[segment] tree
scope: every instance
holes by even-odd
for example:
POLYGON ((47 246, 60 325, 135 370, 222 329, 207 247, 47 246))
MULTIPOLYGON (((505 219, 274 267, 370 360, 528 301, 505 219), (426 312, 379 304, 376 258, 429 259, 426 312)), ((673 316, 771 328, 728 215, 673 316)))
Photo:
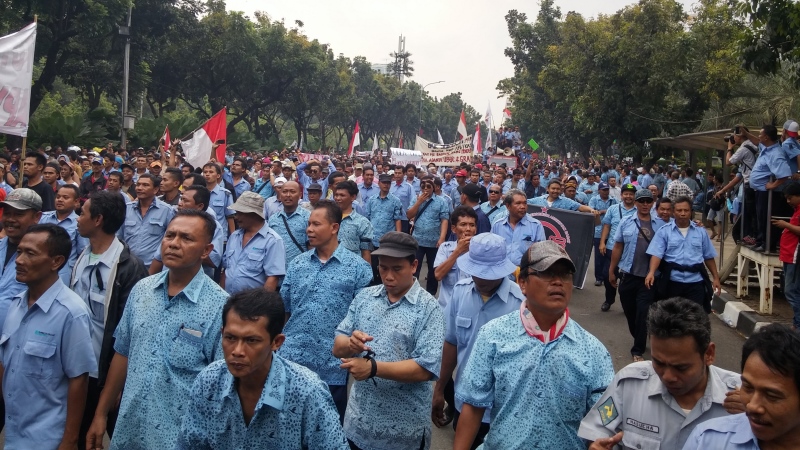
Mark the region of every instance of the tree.
POLYGON ((394 52, 390 53, 390 57, 394 60, 389 64, 388 71, 392 76, 396 77, 398 81, 401 81, 403 77, 412 77, 414 71, 413 62, 410 58, 412 54, 406 51, 401 52, 394 52))

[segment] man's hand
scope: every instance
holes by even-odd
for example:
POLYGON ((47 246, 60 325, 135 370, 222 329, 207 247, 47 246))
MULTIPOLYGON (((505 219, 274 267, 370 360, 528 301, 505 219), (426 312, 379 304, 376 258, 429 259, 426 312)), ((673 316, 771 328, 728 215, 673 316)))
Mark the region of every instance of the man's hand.
POLYGON ((353 358, 341 358, 342 363, 339 368, 347 370, 357 381, 362 381, 368 379, 370 376, 372 367, 372 363, 365 358, 357 357, 353 358))
POLYGON ((441 239, 439 240, 438 240, 436 244, 436 248, 438 248, 447 240, 445 239, 441 239))
POLYGON ((720 295, 721 293, 721 285, 719 277, 714 277, 712 284, 714 291, 715 295, 720 295))
POLYGON ((431 413, 431 420, 437 427, 441 427, 446 425, 447 421, 445 415, 444 409, 445 403, 444 396, 443 392, 440 392, 436 389, 434 389, 431 413))
POLYGON ((772 225, 773 225, 782 229, 785 229, 790 224, 784 220, 772 219, 772 225))
POLYGON ((612 450, 614 446, 621 442, 624 433, 621 431, 615 435, 609 438, 602 438, 594 441, 590 446, 588 450, 612 450))
POLYGON ((645 281, 645 285, 648 289, 652 288, 653 285, 655 280, 654 275, 654 273, 650 272, 646 275, 645 281))
POLYGON ((767 182, 765 186, 766 190, 772 190, 781 185, 783 183, 779 183, 776 179, 776 181, 767 182))
POLYGON ((93 420, 87 433, 86 440, 86 450, 103 449, 103 438, 105 434, 107 425, 107 417, 96 415, 93 420))
POLYGON ((357 330, 350 336, 349 343, 349 347, 353 352, 353 354, 359 354, 371 350, 371 348, 363 344, 374 339, 373 337, 361 331, 357 330))
POLYGON ((425 192, 422 192, 418 198, 418 199, 417 203, 420 204, 426 201, 432 197, 433 190, 425 192))
POLYGON ((736 389, 737 390, 730 391, 726 393, 726 397, 723 404, 724 409, 730 414, 737 414, 745 412, 746 405, 742 398, 740 390, 736 389))
POLYGON ((613 268, 609 270, 608 280, 611 286, 615 289, 617 289, 617 278, 615 274, 613 268))
POLYGON ((598 248, 601 254, 604 255, 606 254, 606 244, 605 242, 601 240, 598 246, 598 248))
POLYGON ((457 254, 462 255, 468 252, 469 250, 469 245, 472 238, 473 237, 466 237, 458 240, 457 245, 455 251, 457 254))

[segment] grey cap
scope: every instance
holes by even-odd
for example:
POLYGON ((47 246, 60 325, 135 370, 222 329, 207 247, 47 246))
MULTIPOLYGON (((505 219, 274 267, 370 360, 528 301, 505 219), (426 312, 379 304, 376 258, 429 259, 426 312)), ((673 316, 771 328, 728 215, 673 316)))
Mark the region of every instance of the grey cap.
POLYGON ((395 231, 391 231, 383 235, 379 242, 379 248, 370 253, 373 255, 403 258, 412 255, 416 255, 418 248, 418 243, 416 239, 408 234, 395 231))
POLYGON ((322 186, 318 183, 311 183, 306 190, 309 191, 317 191, 321 192, 322 190, 322 186))
POLYGON ((244 191, 238 198, 234 204, 229 207, 231 210, 244 213, 251 213, 259 215, 264 220, 264 199, 260 195, 250 191, 244 191))
POLYGON ((0 205, 6 205, 18 210, 27 210, 32 209, 36 211, 41 211, 43 202, 40 196, 34 191, 28 188, 20 188, 14 190, 7 196, 5 201, 0 202, 0 205))
POLYGON ((637 201, 641 199, 653 199, 652 192, 648 189, 643 188, 638 190, 637 190, 635 194, 635 200, 637 201))
POLYGON ((546 271, 555 263, 562 260, 568 262, 572 270, 576 270, 575 266, 565 249, 554 241, 548 240, 533 243, 528 249, 525 256, 523 254, 523 262, 528 262, 520 267, 523 270, 530 268, 538 272, 546 271))

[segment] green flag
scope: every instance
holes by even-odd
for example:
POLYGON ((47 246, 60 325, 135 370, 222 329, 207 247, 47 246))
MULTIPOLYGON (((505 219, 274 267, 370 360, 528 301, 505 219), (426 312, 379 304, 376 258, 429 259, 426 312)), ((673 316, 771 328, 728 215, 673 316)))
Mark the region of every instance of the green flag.
POLYGON ((537 150, 539 147, 538 143, 532 138, 528 141, 528 144, 531 148, 533 150, 537 150))

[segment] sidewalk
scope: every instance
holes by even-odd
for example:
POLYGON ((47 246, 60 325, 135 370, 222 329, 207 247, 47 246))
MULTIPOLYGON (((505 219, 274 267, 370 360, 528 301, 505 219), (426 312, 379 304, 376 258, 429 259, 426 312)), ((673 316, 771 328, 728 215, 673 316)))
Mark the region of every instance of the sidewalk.
MULTIPOLYGON (((791 326, 792 322, 793 312, 777 284, 773 290, 772 315, 762 315, 757 312, 759 305, 759 287, 755 284, 750 284, 749 295, 739 299, 735 298, 736 288, 735 278, 730 278, 722 281, 722 292, 720 296, 715 295, 712 304, 712 310, 717 317, 729 326, 735 329, 747 338, 761 327, 774 323, 780 323, 791 326)), ((732 239, 729 235, 725 242, 725 252, 724 256, 726 261, 735 256, 732 253, 736 247, 732 239)), ((720 244, 714 239, 713 243, 719 255, 720 249, 720 244)))

